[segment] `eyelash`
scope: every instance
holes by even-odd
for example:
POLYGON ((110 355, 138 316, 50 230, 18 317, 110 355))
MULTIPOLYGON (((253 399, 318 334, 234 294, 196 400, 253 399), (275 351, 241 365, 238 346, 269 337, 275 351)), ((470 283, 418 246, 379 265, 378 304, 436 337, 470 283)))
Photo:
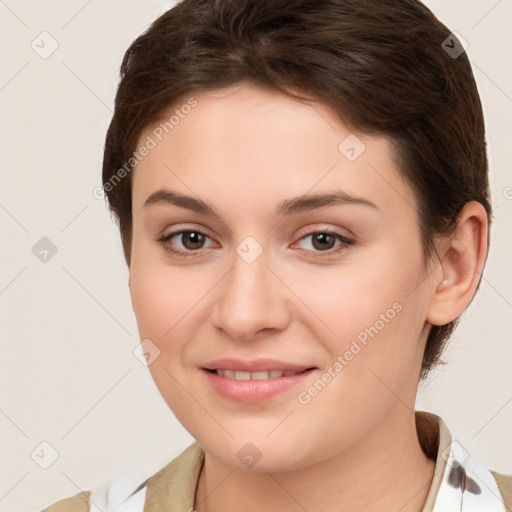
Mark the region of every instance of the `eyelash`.
MULTIPOLYGON (((328 230, 320 230, 311 232, 301 237, 299 240, 302 240, 316 234, 325 234, 333 236, 341 242, 339 246, 335 249, 320 251, 313 251, 305 249, 300 249, 300 251, 309 256, 313 256, 315 258, 325 258, 337 253, 353 244, 354 240, 348 238, 336 232, 328 230)), ((187 230, 182 230, 173 232, 158 239, 157 241, 161 243, 165 250, 171 253, 185 258, 198 257, 201 249, 195 251, 191 250, 185 251, 173 248, 169 245, 168 241, 177 235, 188 233, 196 233, 209 238, 208 235, 200 230, 192 229, 187 230)))

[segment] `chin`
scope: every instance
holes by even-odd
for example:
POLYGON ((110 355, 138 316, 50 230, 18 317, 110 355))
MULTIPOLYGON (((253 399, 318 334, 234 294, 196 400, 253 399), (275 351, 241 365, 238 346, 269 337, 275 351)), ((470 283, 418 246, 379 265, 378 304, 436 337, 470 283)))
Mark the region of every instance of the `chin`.
MULTIPOLYGON (((207 454, 225 465, 237 470, 256 472, 260 471, 271 472, 285 472, 309 465, 313 462, 308 455, 308 451, 303 442, 296 441, 288 432, 286 438, 288 442, 276 435, 274 439, 266 439, 260 432, 258 436, 249 436, 239 435, 228 439, 219 437, 213 443, 211 437, 206 436, 203 443, 202 439, 196 438, 207 454)), ((315 448, 314 452, 318 453, 315 448)))

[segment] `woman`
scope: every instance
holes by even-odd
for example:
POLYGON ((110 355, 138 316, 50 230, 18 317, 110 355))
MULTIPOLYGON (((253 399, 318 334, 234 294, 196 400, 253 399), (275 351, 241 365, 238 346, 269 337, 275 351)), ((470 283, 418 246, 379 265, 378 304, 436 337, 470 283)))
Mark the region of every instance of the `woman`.
POLYGON ((144 354, 153 378, 168 406, 197 442, 156 474, 132 487, 121 480, 104 493, 83 492, 45 510, 93 511, 233 510, 470 511, 502 512, 512 505, 512 478, 493 472, 467 452, 437 415, 414 410, 418 382, 437 364, 447 339, 477 290, 487 254, 490 211, 484 124, 480 100, 464 45, 417 0, 276 0, 271 2, 240 0, 185 0, 159 18, 129 48, 124 58, 114 114, 105 143, 103 183, 110 207, 118 219, 126 262, 130 270, 129 287, 144 354))

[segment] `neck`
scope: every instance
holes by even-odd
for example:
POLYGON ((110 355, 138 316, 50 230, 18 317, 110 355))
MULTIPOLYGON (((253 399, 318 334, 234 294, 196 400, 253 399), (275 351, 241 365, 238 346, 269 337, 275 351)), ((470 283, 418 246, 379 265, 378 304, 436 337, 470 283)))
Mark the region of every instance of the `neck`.
POLYGON ((196 490, 195 509, 199 512, 227 512, 243 510, 247 512, 272 511, 289 512, 303 510, 310 512, 332 510, 349 510, 353 512, 369 512, 387 510, 399 510, 403 512, 421 512, 431 484, 435 463, 423 453, 418 440, 414 412, 398 401, 393 409, 365 438, 363 442, 316 464, 284 473, 276 473, 256 471, 241 471, 225 465, 206 453, 203 467, 196 490))

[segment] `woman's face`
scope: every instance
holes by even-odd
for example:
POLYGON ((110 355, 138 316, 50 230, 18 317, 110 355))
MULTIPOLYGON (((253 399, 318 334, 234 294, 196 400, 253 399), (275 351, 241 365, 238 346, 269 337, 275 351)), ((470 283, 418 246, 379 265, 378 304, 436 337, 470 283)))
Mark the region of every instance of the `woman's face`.
POLYGON ((277 471, 302 467, 356 446, 375 428, 383 429, 395 419, 412 413, 426 335, 430 301, 435 286, 423 259, 415 200, 411 189, 399 176, 388 139, 353 133, 321 104, 306 105, 281 94, 246 85, 190 95, 166 114, 167 125, 153 124, 139 138, 140 160, 133 172, 133 236, 131 252, 130 292, 144 350, 149 353, 149 368, 161 394, 180 422, 209 454, 228 465, 277 471))

